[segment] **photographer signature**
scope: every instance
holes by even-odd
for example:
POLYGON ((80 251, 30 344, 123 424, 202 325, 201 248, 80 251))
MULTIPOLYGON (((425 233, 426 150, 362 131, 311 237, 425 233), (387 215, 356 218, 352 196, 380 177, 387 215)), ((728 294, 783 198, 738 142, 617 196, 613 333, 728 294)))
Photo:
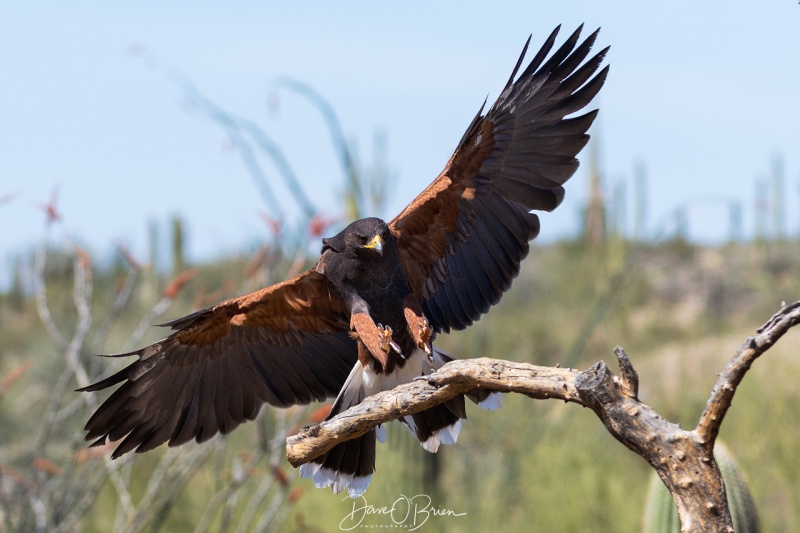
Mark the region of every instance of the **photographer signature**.
POLYGON ((339 529, 346 532, 362 525, 367 516, 380 516, 387 517, 396 525, 406 528, 410 531, 414 531, 422 526, 433 516, 441 517, 448 516, 455 517, 466 516, 465 512, 460 513, 441 507, 434 506, 429 495, 425 494, 420 494, 410 497, 401 494, 390 506, 378 506, 369 504, 363 494, 353 500, 352 512, 343 518, 339 525, 339 529))

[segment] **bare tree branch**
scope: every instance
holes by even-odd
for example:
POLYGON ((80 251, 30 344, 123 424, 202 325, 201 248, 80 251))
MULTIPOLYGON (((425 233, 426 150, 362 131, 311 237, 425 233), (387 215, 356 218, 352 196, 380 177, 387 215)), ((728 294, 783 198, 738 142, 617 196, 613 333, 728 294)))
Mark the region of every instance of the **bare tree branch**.
POLYGON ((800 301, 792 304, 785 305, 758 330, 756 335, 748 338, 738 350, 736 354, 720 374, 696 429, 699 438, 706 443, 707 448, 712 449, 723 420, 730 406, 737 387, 754 361, 765 352, 792 327, 800 323, 800 301))
POLYGON ((754 360, 769 349, 783 334, 800 322, 800 301, 781 309, 743 344, 720 375, 696 429, 686 430, 664 418, 638 399, 638 376, 624 350, 618 346, 615 351, 621 374, 616 377, 602 360, 586 371, 544 367, 487 358, 452 361, 433 374, 367 398, 360 404, 324 422, 305 427, 297 434, 286 439, 287 460, 296 467, 326 452, 339 443, 362 435, 377 425, 431 408, 456 396, 480 389, 502 392, 517 392, 535 399, 558 399, 578 404, 593 410, 612 436, 643 458, 654 468, 673 496, 681 519, 682 531, 733 531, 724 484, 713 454, 714 442, 737 387, 754 360))
POLYGON ((45 237, 37 248, 33 268, 33 275, 32 279, 34 287, 34 291, 37 307, 37 311, 41 321, 54 343, 61 348, 66 347, 67 341, 55 323, 53 319, 47 299, 44 277, 45 264, 46 260, 49 229, 48 224, 45 237))
POLYGON ((304 427, 298 434, 287 438, 287 457, 290 463, 296 467, 328 451, 338 443, 358 437, 380 424, 433 407, 455 397, 475 390, 479 388, 499 392, 516 392, 538 399, 554 398, 581 403, 575 384, 578 371, 569 369, 541 367, 528 364, 487 358, 459 360, 448 363, 437 372, 425 378, 367 398, 360 404, 323 423, 304 427))
POLYGON ((706 448, 694 432, 684 430, 678 425, 664 419, 650 407, 642 403, 632 393, 635 388, 628 380, 635 374, 629 359, 623 350, 617 348, 616 353, 621 371, 622 378, 615 377, 604 363, 600 362, 579 376, 576 385, 584 405, 594 411, 612 436, 646 460, 656 471, 671 493, 678 509, 683 531, 733 531, 724 485, 711 449, 706 448))

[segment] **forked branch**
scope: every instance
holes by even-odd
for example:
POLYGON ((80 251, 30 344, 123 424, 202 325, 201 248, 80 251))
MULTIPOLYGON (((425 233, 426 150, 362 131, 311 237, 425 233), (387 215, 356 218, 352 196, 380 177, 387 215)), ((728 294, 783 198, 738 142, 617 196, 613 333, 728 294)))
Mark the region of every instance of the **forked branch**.
POLYGON ((535 399, 559 399, 591 408, 613 436, 643 458, 654 468, 670 491, 677 506, 683 531, 733 531, 724 485, 713 454, 713 446, 736 389, 755 359, 764 353, 791 328, 800 323, 800 302, 784 306, 759 329, 756 335, 747 339, 721 373, 696 429, 688 430, 666 420, 638 399, 638 376, 624 350, 618 347, 615 351, 621 374, 616 377, 602 361, 585 371, 546 367, 487 358, 459 360, 448 363, 435 373, 422 379, 367 398, 360 404, 325 422, 304 427, 299 433, 287 439, 287 457, 293 466, 298 466, 326 452, 339 443, 360 436, 380 424, 433 407, 459 395, 479 389, 501 392, 517 392, 535 399))
POLYGON ((758 330, 756 335, 748 338, 742 345, 720 374, 696 429, 699 438, 705 442, 708 448, 712 449, 722 422, 732 401, 735 391, 753 362, 770 348, 791 328, 800 323, 800 301, 785 305, 758 330))

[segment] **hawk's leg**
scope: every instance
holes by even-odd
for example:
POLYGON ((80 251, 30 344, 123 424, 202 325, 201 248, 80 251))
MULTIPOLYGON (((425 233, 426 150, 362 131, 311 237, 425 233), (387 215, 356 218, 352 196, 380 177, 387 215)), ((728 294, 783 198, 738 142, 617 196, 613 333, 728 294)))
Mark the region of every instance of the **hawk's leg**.
POLYGON ((433 354, 431 344, 433 334, 433 330, 428 320, 425 316, 417 299, 413 294, 409 294, 404 300, 404 315, 409 328, 409 332, 414 340, 417 347, 424 350, 428 356, 429 360, 433 360, 433 354))
POLYGON ((400 348, 391 338, 392 330, 389 326, 376 325, 370 315, 364 312, 356 312, 351 315, 350 326, 355 333, 356 337, 362 342, 374 359, 380 362, 383 367, 387 366, 389 350, 394 349, 402 358, 404 356, 400 348))

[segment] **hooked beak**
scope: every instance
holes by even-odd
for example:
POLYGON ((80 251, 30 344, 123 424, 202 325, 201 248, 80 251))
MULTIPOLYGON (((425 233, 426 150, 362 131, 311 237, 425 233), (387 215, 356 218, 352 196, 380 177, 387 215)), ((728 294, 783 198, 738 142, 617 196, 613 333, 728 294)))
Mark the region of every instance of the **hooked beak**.
POLYGON ((382 256, 382 251, 383 243, 380 235, 375 235, 369 243, 363 246, 369 249, 375 249, 382 256))

